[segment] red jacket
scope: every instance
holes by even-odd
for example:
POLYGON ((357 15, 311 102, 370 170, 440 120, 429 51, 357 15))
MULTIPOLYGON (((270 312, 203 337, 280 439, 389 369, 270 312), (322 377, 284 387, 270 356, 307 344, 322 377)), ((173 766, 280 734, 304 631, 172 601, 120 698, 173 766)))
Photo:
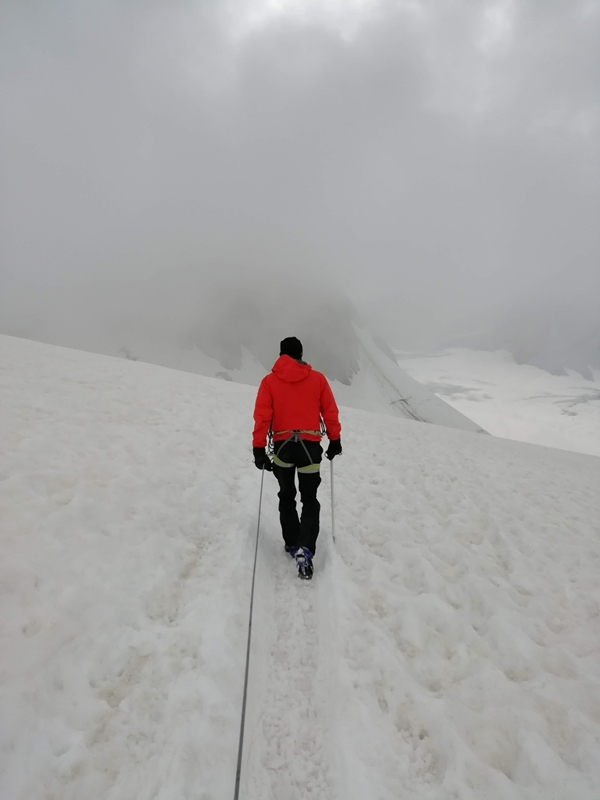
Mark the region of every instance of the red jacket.
POLYGON ((308 431, 312 433, 302 433, 301 438, 312 441, 320 441, 320 423, 322 418, 325 424, 327 435, 330 440, 340 439, 341 428, 338 417, 338 409, 332 392, 327 380, 323 374, 312 369, 310 365, 299 362, 284 354, 275 363, 270 374, 263 379, 258 390, 254 412, 253 447, 265 447, 268 430, 271 429, 275 441, 287 439, 293 430, 308 431))

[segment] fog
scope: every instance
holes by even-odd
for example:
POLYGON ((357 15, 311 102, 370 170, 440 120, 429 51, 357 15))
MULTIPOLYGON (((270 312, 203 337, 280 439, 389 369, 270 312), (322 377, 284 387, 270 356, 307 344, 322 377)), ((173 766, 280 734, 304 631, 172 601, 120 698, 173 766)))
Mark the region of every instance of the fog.
POLYGON ((346 2, 138 0, 97 2, 4 0, 0 13, 0 270, 0 332, 102 351, 108 338, 126 340, 135 330, 185 343, 196 341, 224 360, 234 359, 239 342, 251 341, 261 360, 268 360, 269 341, 300 332, 335 348, 350 337, 350 322, 358 317, 398 348, 426 348, 466 341, 487 346, 509 345, 526 360, 549 348, 554 330, 571 343, 600 341, 600 2, 596 0, 478 0, 346 2))

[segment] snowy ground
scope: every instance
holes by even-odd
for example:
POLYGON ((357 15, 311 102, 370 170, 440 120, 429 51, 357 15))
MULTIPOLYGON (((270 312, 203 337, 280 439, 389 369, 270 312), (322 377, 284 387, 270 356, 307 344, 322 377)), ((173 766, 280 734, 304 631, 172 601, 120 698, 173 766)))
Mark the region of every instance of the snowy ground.
MULTIPOLYGON (((600 791, 600 459, 349 409, 342 409, 344 455, 336 461, 337 538, 331 540, 328 468, 322 486, 323 522, 313 583, 298 582, 279 540, 274 479, 266 475, 259 559, 249 705, 241 798, 261 800, 599 800, 600 791)), ((0 797, 4 800, 215 800, 233 796, 249 595, 260 475, 251 464, 249 434, 255 389, 158 367, 0 337, 1 458, 0 463, 0 797)))
POLYGON ((511 354, 504 351, 488 352, 459 348, 426 355, 396 353, 400 367, 460 412, 479 424, 492 435, 600 456, 600 372, 594 371, 594 381, 587 380, 575 372, 565 376, 556 376, 536 367, 517 364, 511 354))

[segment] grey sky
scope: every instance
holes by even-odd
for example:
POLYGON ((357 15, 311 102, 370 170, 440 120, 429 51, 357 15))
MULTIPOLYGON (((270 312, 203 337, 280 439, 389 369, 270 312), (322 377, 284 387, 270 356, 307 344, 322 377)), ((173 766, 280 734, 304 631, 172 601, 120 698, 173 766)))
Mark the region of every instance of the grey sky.
POLYGON ((5 0, 0 13, 1 170, 0 199, 1 271, 0 330, 79 344, 78 331, 144 322, 158 330, 167 325, 185 335, 229 287, 242 298, 253 290, 262 298, 265 286, 285 285, 287 276, 316 294, 343 293, 397 345, 435 344, 534 302, 538 308, 597 319, 600 266, 600 4, 599 0, 452 0, 339 4, 160 1, 52 2, 5 0))

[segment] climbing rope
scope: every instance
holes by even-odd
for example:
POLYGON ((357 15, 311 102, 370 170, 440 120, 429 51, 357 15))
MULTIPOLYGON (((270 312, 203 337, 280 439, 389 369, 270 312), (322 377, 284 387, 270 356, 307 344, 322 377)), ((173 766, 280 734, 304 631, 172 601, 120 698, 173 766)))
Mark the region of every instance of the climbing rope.
POLYGON ((247 646, 244 684, 238 753, 234 796, 234 800, 239 800, 240 785, 243 751, 246 710, 248 686, 251 641, 254 597, 260 525, 264 478, 265 471, 263 466, 261 478, 255 548, 250 600, 247 646))

